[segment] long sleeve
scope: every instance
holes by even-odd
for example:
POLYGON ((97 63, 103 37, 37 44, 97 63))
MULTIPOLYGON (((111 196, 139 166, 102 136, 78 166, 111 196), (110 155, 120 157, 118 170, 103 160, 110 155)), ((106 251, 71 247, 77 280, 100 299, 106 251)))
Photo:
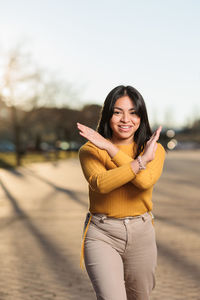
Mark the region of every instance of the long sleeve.
MULTIPOLYGON (((159 142, 158 144, 154 160, 153 160, 146 165, 146 169, 139 172, 131 181, 135 186, 141 189, 147 189, 153 186, 157 181, 161 175, 164 163, 165 155, 165 151, 163 147, 159 142)), ((122 151, 120 149, 117 154, 112 158, 112 160, 115 164, 115 165, 119 167, 131 162, 134 159, 122 151)))
POLYGON ((81 147, 79 151, 79 157, 81 165, 84 175, 90 186, 93 191, 104 194, 112 191, 115 189, 120 187, 134 179, 136 175, 132 170, 130 162, 124 163, 120 166, 113 169, 107 170, 104 164, 103 159, 99 154, 97 147, 93 146, 89 143, 87 143, 81 147))

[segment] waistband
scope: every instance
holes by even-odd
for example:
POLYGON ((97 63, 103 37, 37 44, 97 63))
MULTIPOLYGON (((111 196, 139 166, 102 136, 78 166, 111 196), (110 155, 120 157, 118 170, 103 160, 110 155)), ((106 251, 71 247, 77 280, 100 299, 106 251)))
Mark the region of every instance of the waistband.
POLYGON ((154 219, 154 216, 152 212, 150 210, 149 212, 145 212, 144 214, 133 216, 126 216, 128 217, 118 218, 110 217, 105 214, 93 214, 89 213, 91 216, 91 218, 97 219, 101 222, 103 223, 106 220, 110 220, 118 222, 125 222, 123 221, 127 222, 136 220, 141 219, 144 221, 148 218, 151 217, 151 219, 154 219))

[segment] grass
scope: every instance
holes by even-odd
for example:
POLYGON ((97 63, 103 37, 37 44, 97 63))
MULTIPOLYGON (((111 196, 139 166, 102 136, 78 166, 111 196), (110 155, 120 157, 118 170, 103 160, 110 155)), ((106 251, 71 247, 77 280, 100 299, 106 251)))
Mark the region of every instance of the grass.
MULTIPOLYGON (((74 157, 77 157, 77 152, 71 151, 72 152, 60 151, 59 152, 57 156, 55 152, 50 152, 45 154, 32 152, 33 153, 30 152, 22 156, 21 163, 23 165, 29 164, 32 163, 43 162, 56 161, 62 159, 66 159, 74 157)), ((0 153, 0 168, 7 168, 5 169, 11 168, 15 168, 16 166, 16 158, 15 153, 0 153)))

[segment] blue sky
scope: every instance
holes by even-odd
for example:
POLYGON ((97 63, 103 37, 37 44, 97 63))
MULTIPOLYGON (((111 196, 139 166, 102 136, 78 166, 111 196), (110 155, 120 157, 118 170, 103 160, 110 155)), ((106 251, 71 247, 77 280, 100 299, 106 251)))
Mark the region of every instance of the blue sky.
POLYGON ((77 88, 82 103, 95 103, 102 104, 106 96, 111 89, 119 84, 132 85, 140 91, 146 102, 149 114, 150 120, 163 124, 167 121, 182 125, 196 117, 200 117, 200 9, 200 2, 196 0, 187 1, 171 0, 167 1, 161 0, 142 0, 138 1, 130 0, 83 0, 66 1, 62 0, 29 0, 7 1, 0 0, 1 7, 0 14, 0 50, 6 50, 24 40, 35 60, 43 67, 58 74, 77 88))

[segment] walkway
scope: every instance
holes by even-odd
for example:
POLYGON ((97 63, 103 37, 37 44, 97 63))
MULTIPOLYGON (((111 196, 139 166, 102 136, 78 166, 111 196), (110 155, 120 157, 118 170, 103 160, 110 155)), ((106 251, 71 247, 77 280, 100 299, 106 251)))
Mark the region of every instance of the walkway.
MULTIPOLYGON (((80 170, 79 162, 75 159, 55 163, 47 163, 35 164, 12 171, 0 170, 0 259, 1 263, 0 272, 0 300, 79 300, 96 300, 86 273, 80 270, 79 265, 80 244, 82 232, 82 226, 87 208, 87 185, 80 170)), ((155 187, 154 196, 154 213, 156 217, 155 224, 159 254, 157 273, 157 285, 152 294, 152 300, 200 300, 200 189, 199 185, 200 171, 199 165, 200 159, 200 152, 182 153, 175 152, 168 155, 163 176, 155 187)))

